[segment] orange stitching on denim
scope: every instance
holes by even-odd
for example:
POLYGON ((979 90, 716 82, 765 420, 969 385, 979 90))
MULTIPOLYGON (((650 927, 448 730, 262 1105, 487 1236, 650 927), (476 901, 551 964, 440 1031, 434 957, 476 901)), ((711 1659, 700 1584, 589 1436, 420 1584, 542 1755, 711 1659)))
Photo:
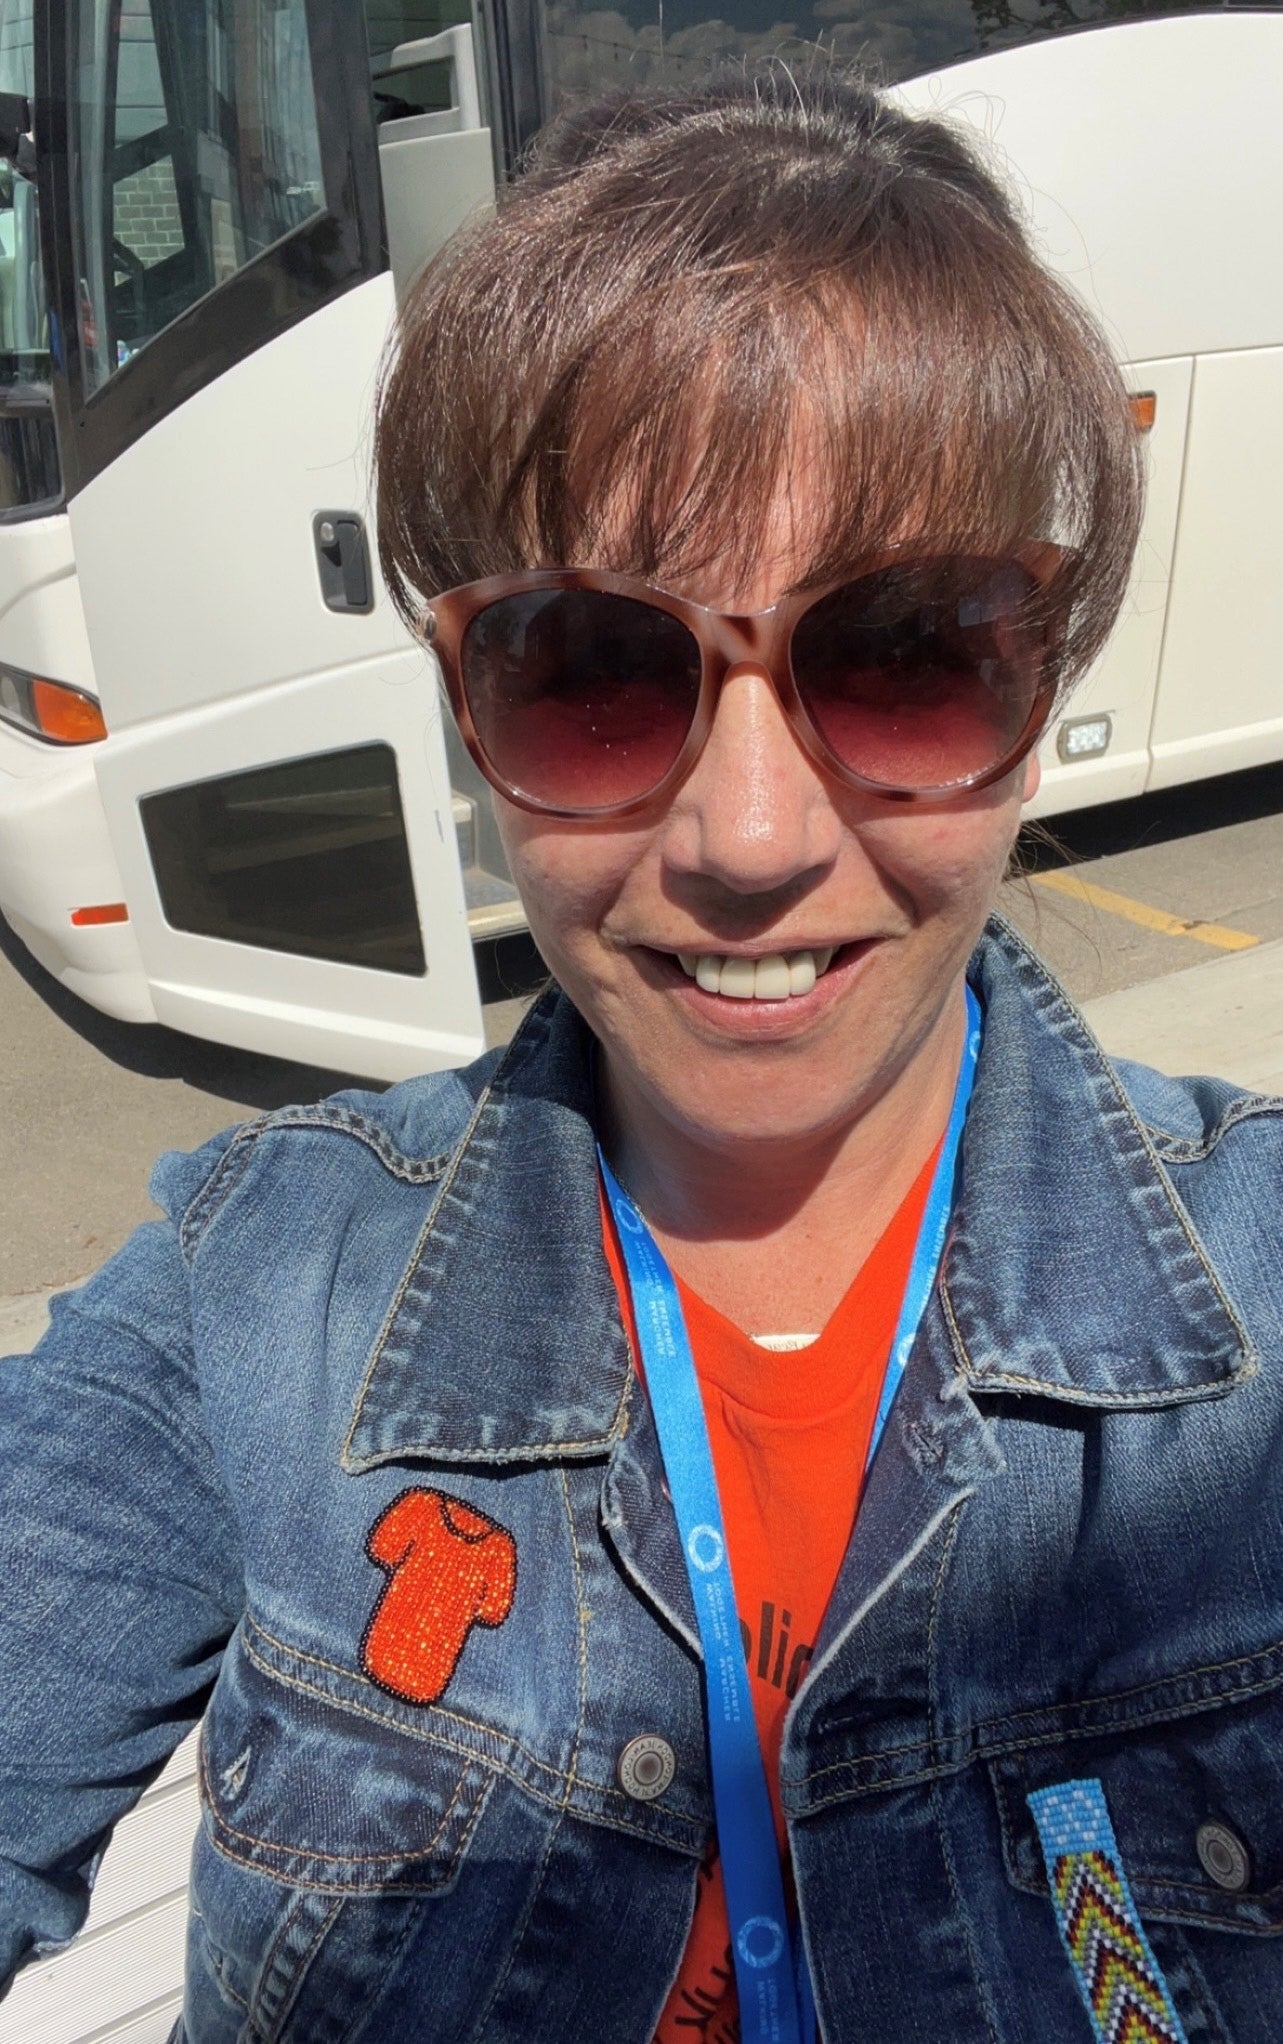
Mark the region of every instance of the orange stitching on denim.
POLYGON ((266 1133, 284 1132, 296 1127, 349 1136, 371 1150, 392 1174, 409 1183, 422 1183, 439 1174, 449 1162, 452 1150, 439 1151, 426 1158, 410 1156, 398 1147, 382 1125, 348 1109, 330 1108, 321 1103, 314 1106, 292 1106, 274 1112, 263 1122, 266 1133))
MULTIPOLYGON (((273 1668, 245 1642, 246 1655, 265 1677, 312 1700, 319 1699, 332 1708, 354 1715, 423 1743, 438 1746, 508 1780, 517 1790, 559 1812, 569 1806, 565 1795, 554 1797, 498 1757, 490 1759, 473 1748, 422 1727, 403 1726, 383 1713, 273 1668)), ((651 1843, 668 1842, 676 1850, 688 1849, 658 1829, 635 1824, 608 1806, 625 1803, 623 1792, 581 1777, 571 1785, 584 1790, 607 1806, 597 1819, 580 1804, 573 1805, 574 1813, 588 1822, 599 1821, 651 1843)), ((705 1821, 670 1807, 662 1811, 669 1826, 679 1825, 700 1839, 690 1850, 702 1852, 707 1827, 705 1821)), ((570 1779, 528 1753, 515 1739, 504 1739, 506 1745, 531 1760, 533 1766, 565 1785, 570 1779)), ((472 1722, 458 1717, 454 1721, 468 1728, 472 1722)), ((327 1667, 333 1665, 319 1660, 316 1665, 327 1667)), ((450 1713, 438 1711, 438 1715, 450 1718, 450 1713)), ((419 1892, 416 1888, 397 1892, 419 1892)))
POLYGON ((1256 1360, 1256 1351, 1232 1301, 1222 1286, 1219 1275, 1206 1254, 1183 1204, 1170 1181, 1144 1124, 1112 1065, 1106 1059, 1105 1067, 1120 1106, 1132 1126, 1153 1169, 1154 1177, 1166 1198, 1169 1211, 1183 1234, 1189 1251, 1208 1279, 1226 1316, 1239 1337, 1246 1361, 1256 1360))
POLYGON ((483 1112, 490 1100, 495 1082, 503 1068, 502 1062, 490 1083, 481 1092, 432 1202, 378 1334, 358 1392, 351 1423, 341 1451, 341 1462, 346 1468, 354 1436, 361 1417, 373 1374, 383 1354, 386 1343, 422 1260, 436 1217, 454 1182, 483 1112))
MULTIPOLYGON (((278 2025, 299 1988, 302 1976, 343 1905, 343 1898, 335 1897, 304 1946, 297 1954, 291 1968, 283 1968, 282 1993, 273 2013, 267 2016, 268 2023, 278 2025)), ((266 1988, 282 1942, 300 1912, 303 1898, 299 1896, 282 1918, 260 1970, 252 2002, 246 2010, 257 2026, 267 1997, 266 1988)))
POLYGON ((1091 1392, 1048 1379, 1012 1371, 976 1373, 972 1388, 984 1393, 998 1391, 1008 1386, 1023 1385, 1043 1392, 1058 1401, 1105 1411, 1126 1411, 1139 1406, 1146 1410, 1207 1400, 1250 1380, 1259 1373, 1260 1365, 1254 1350, 1245 1346, 1243 1363, 1227 1372, 1223 1377, 1161 1391, 1145 1386, 1126 1392, 1091 1392))
POLYGON ((476 2039, 483 2035, 494 2007, 507 1983, 521 1945, 527 1931, 546 1878, 548 1867, 564 1818, 564 1808, 558 1810, 555 1819, 549 1827, 548 1839, 534 1880, 509 1945, 506 1964, 502 1967, 473 2034, 476 2039))
POLYGON ((946 1279, 942 1274, 938 1290, 961 1370, 956 1372, 968 1391, 991 1392, 1008 1386, 1023 1385, 1043 1392, 1061 1402, 1108 1411, 1124 1411, 1141 1403, 1148 1409, 1192 1402, 1192 1398, 1218 1396, 1221 1389, 1236 1387, 1258 1374, 1260 1366, 1256 1350, 1235 1316, 1231 1315, 1235 1328, 1243 1336, 1243 1361, 1220 1379, 1163 1391, 1144 1387, 1121 1393, 1090 1392, 1061 1382, 1008 1370, 997 1373, 979 1368, 972 1359, 961 1331, 946 1279))
MULTIPOLYGON (((1218 1663, 1207 1664, 1164 1678, 1161 1684, 1152 1682, 1138 1685, 1120 1692, 1107 1692, 1100 1696, 1081 1700, 1074 1708, 1090 1708, 1124 1702, 1151 1694, 1156 1687, 1189 1682, 1237 1669, 1249 1669, 1271 1658, 1283 1655, 1283 1639, 1251 1655, 1231 1658, 1218 1663)), ((1000 1727, 1044 1715, 1048 1709, 1061 1708, 1056 1706, 1042 1706, 983 1721, 983 1726, 1000 1727)), ((1228 1692, 1222 1691, 1205 1705, 1192 1707, 1212 1707, 1228 1692)), ((1283 1667, 1279 1668, 1274 1680, 1283 1681, 1283 1667)), ((1269 1679, 1263 1678, 1258 1687, 1269 1687, 1269 1679)), ((1247 1693, 1234 1690, 1233 1694, 1247 1693)))
MULTIPOLYGON (((294 1874, 283 1876, 273 1869, 264 1869, 262 1862, 236 1850, 216 1835, 212 1841, 213 1849, 224 1859, 262 1876, 265 1871, 294 1890, 331 1896, 340 1900, 365 1892, 350 1882, 314 1880, 294 1874)), ((427 1892, 423 1885, 380 1880, 376 1892, 380 1897, 393 1896, 420 1898, 427 1892)), ((447 1867, 439 1885, 444 1886, 452 1870, 447 1867)))
MULTIPOLYGON (((1088 1710, 1151 1695, 1156 1687, 1180 1684, 1237 1669, 1247 1669, 1283 1655, 1283 1641, 1278 1641, 1257 1653, 1191 1669, 1163 1679, 1163 1684, 1150 1683, 1081 1700, 1070 1708, 1088 1710)), ((1067 1707, 1045 1705, 981 1721, 971 1729, 975 1757, 987 1757, 991 1751, 1020 1750, 1011 1746, 988 1749, 979 1735, 1061 1711, 1067 1707)), ((1283 1681, 1283 1666, 1273 1676, 1263 1677, 1249 1688, 1219 1691, 1214 1697, 1192 1704, 1176 1706, 1171 1715, 1216 1708, 1229 1697, 1259 1693, 1283 1681)), ((881 1750, 868 1758, 889 1758, 931 1750, 936 1740, 919 1740, 881 1750)), ((862 1763, 839 1760, 802 1778, 803 1782, 819 1779, 823 1774, 862 1763)), ((1115 1728, 1107 1725, 1084 1728, 1073 1736, 1095 1736, 1115 1728)), ((1169 1712, 1157 1707, 1146 1720, 1126 1719, 1123 1724, 1158 1721, 1169 1712)), ((1019 1745, 1038 1744, 1058 1735, 1050 1733, 1019 1745)))
MULTIPOLYGON (((991 1747, 974 1746, 957 1761, 924 1767, 911 1774, 890 1773, 883 1779, 851 1787, 808 1805, 812 1809, 822 1809, 833 1803, 889 1790, 896 1790, 963 1771, 974 1764, 987 1765, 1010 1754, 1041 1749, 1080 1740, 1098 1740, 1114 1731, 1128 1732, 1157 1724, 1166 1724, 1230 1705, 1235 1701, 1269 1692, 1283 1684, 1283 1677, 1277 1675, 1227 1696, 1174 1708, 1162 1708, 1127 1720, 1120 1726, 1089 1726, 1032 1736, 991 1747)), ((865 1763, 861 1761, 835 1762, 803 1778, 797 1786, 802 1788, 828 1774, 859 1770, 865 1763)), ((921 1745, 891 1750, 875 1758, 891 1757, 894 1752, 926 1751, 927 1747, 921 1745)))
POLYGON ((566 1513, 571 1548, 574 1579, 576 1627, 579 1675, 578 1684, 578 1712, 567 1774, 563 1805, 569 1808, 572 1789, 578 1785, 577 1766, 587 1702, 587 1661, 584 1617, 582 1568, 567 1477, 564 1469, 558 1472, 566 1513))
MULTIPOLYGON (((438 1717, 488 1738, 496 1744, 518 1753, 532 1766, 560 1783, 567 1779, 560 1769, 541 1759, 512 1736, 484 1723, 438 1705, 429 1708, 438 1717)), ((247 1613, 247 1626, 286 1656, 326 1670, 350 1681, 363 1679, 360 1673, 280 1640, 247 1613)), ((450 1750, 473 1753, 474 1748, 455 1744, 435 1733, 427 1726, 410 1726, 384 1713, 378 1713, 354 1702, 353 1707, 376 1722, 385 1724, 409 1736, 444 1745, 450 1750)), ((271 1678, 286 1681, 291 1679, 253 1651, 247 1632, 244 1636, 247 1652, 261 1670, 271 1678)), ((503 1766, 497 1754, 493 1762, 484 1755, 476 1755, 482 1764, 503 1766)), ((305 1693, 329 1695, 314 1688, 305 1693)))
POLYGON ((966 1501, 964 1497, 955 1507, 942 1552, 929 1611, 926 1646, 926 1657, 928 1681, 928 1710, 931 1729, 931 1745, 936 1743, 934 1690, 935 1636, 944 1583, 961 1523, 962 1507, 966 1501))
MULTIPOLYGON (((362 1416, 370 1385, 406 1297, 418 1273, 441 1212, 465 1163, 475 1163, 476 1133, 483 1114, 508 1074, 508 1067, 524 1058, 549 1034, 551 1017, 536 1006, 511 1042, 483 1090, 451 1156, 439 1188, 407 1263, 376 1340, 359 1388, 351 1422, 340 1453, 343 1468, 365 1467, 365 1457, 358 1463, 351 1460, 354 1438, 362 1416)), ((627 1397, 627 1380, 606 1434, 571 1442, 523 1443, 505 1454, 493 1454, 489 1460, 517 1460, 535 1453, 571 1453, 600 1447, 617 1439, 627 1397)), ((401 1444, 398 1455, 417 1447, 429 1453, 436 1443, 401 1444)))
POLYGON ((463 1790, 468 1770, 464 1768, 433 1836, 424 1847, 393 1853, 342 1854, 320 1846, 288 1844, 282 1841, 263 1838, 232 1823, 214 1797, 202 1754, 201 1785, 206 1800, 219 1826, 235 1837, 279 1855, 324 1860, 339 1865, 371 1865, 417 1861, 427 1857, 435 1851, 449 1823, 463 1790))

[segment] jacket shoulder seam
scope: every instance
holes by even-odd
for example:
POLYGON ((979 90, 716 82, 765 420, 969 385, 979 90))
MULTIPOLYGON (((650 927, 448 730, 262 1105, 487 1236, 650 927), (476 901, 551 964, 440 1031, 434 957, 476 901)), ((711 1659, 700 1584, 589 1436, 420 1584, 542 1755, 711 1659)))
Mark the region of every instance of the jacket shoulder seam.
POLYGON ((1209 1155, 1222 1138, 1245 1121, 1283 1116, 1283 1098, 1247 1092, 1234 1100, 1217 1122, 1199 1138, 1182 1137, 1146 1119, 1143 1124, 1163 1162, 1174 1163, 1197 1162, 1209 1155))
POLYGON ((262 1136, 301 1127, 328 1132, 355 1140, 371 1151, 389 1174, 409 1184, 429 1184, 442 1175, 454 1153, 454 1146, 426 1158, 412 1158, 400 1150, 381 1127, 347 1109, 291 1107, 255 1119, 238 1131, 184 1211, 178 1236, 185 1259, 190 1263, 200 1239, 222 1204, 231 1194, 251 1160, 254 1147, 262 1136))
POLYGON ((201 1235, 248 1165, 257 1138, 267 1124, 267 1117, 261 1117, 239 1130, 184 1210, 179 1227, 179 1246, 185 1261, 191 1265, 201 1235))
POLYGON ((371 1149, 391 1174, 411 1183, 430 1182, 442 1174, 458 1148, 458 1139, 426 1157, 414 1157, 403 1151, 380 1124, 350 1109, 323 1105, 287 1107, 263 1119, 256 1132, 267 1133, 298 1127, 317 1129, 351 1137, 371 1149))

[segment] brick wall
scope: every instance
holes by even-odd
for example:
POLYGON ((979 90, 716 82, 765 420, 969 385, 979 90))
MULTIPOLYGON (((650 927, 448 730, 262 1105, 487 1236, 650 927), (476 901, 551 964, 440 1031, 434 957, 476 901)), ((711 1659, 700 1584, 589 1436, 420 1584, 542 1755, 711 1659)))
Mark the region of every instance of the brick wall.
POLYGON ((182 246, 182 231, 171 163, 163 158, 124 179, 115 186, 115 235, 149 267, 182 246))

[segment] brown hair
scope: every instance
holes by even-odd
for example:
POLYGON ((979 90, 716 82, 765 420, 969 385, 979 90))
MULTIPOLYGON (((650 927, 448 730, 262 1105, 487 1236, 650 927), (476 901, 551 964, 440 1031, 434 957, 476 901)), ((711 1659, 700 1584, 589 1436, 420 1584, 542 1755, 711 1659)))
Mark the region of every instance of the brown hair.
POLYGON ((525 175, 432 262, 405 302, 382 387, 378 439, 380 557, 394 601, 411 620, 423 594, 527 565, 598 565, 663 579, 716 561, 747 570, 756 560, 765 508, 785 484, 810 508, 803 586, 835 580, 853 562, 903 535, 976 548, 1050 537, 1074 550, 1057 583, 1062 638, 1057 680, 1072 681, 1104 643, 1122 598, 1141 515, 1140 457, 1121 379, 1092 317, 1037 261, 1002 189, 967 141, 943 121, 906 115, 857 76, 832 66, 800 80, 778 65, 686 86, 615 95, 568 113, 542 133, 525 175))

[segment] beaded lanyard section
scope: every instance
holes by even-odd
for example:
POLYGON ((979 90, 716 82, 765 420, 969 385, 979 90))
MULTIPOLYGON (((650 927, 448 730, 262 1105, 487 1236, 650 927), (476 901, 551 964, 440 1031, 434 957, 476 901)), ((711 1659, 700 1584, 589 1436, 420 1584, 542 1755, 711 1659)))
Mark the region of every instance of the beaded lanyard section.
POLYGON ((1123 1867, 1100 1781, 1088 1779, 1059 1784, 1030 1794, 1027 1800, 1037 1827, 1060 1933, 1099 2044, 1188 2044, 1186 2034, 1140 1920, 1123 1867))

